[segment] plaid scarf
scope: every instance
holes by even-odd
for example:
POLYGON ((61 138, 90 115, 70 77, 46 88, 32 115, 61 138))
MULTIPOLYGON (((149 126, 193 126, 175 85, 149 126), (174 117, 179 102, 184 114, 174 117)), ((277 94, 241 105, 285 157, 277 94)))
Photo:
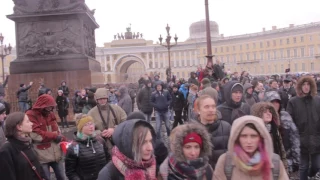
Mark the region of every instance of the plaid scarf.
POLYGON ((115 145, 112 150, 112 161, 115 166, 121 173, 125 178, 125 180, 156 180, 156 161, 154 156, 150 160, 146 161, 136 162, 133 160, 127 157, 122 153, 119 150, 115 145))
POLYGON ((199 158, 195 160, 184 162, 180 162, 176 161, 175 157, 171 154, 170 156, 169 154, 168 165, 169 163, 168 172, 168 179, 173 180, 202 180, 206 173, 207 168, 209 164, 208 163, 208 158, 199 158))

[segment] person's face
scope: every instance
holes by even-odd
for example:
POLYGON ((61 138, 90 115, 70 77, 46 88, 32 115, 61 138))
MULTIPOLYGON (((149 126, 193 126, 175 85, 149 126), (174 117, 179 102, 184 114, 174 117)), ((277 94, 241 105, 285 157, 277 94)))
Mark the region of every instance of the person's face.
POLYGON ((54 107, 48 107, 44 108, 44 109, 49 112, 52 111, 53 111, 54 107))
POLYGON ((81 94, 81 92, 78 92, 77 95, 80 96, 81 94))
POLYGON ((276 89, 278 88, 278 83, 275 81, 274 80, 271 84, 271 88, 276 89))
POLYGON ((229 81, 227 78, 224 82, 224 84, 228 83, 229 81))
POLYGON ((183 154, 187 160, 194 160, 198 158, 199 158, 200 153, 201 149, 199 144, 195 142, 190 142, 183 145, 183 154))
POLYGON ((84 89, 82 90, 81 91, 81 95, 84 96, 86 95, 86 90, 84 89))
POLYGON ((93 134, 95 130, 95 126, 94 122, 88 122, 83 126, 82 131, 82 133, 89 136, 93 134))
POLYGON ((283 85, 285 89, 291 88, 290 87, 290 82, 284 81, 283 85))
POLYGON ((217 85, 215 89, 218 91, 220 91, 220 86, 218 84, 218 87, 217 85))
POLYGON ((238 78, 239 76, 239 74, 238 73, 234 73, 234 77, 238 78))
POLYGON ((27 115, 26 114, 22 122, 22 123, 17 125, 17 128, 20 132, 25 133, 31 133, 32 131, 32 126, 33 124, 29 119, 27 115))
POLYGON ((252 87, 247 89, 247 93, 251 95, 253 92, 253 88, 252 87))
POLYGON ((62 96, 63 93, 62 92, 58 92, 58 95, 61 96, 62 96))
POLYGON ((265 123, 268 123, 272 121, 272 114, 269 109, 267 109, 263 112, 262 116, 262 120, 263 119, 265 123))
POLYGON ((146 85, 150 88, 152 85, 153 84, 149 83, 146 85))
POLYGON ((237 92, 233 92, 231 97, 233 101, 237 103, 241 101, 242 99, 242 92, 240 91, 235 91, 237 92))
POLYGON ((160 91, 162 90, 162 86, 161 85, 157 85, 156 88, 159 92, 160 91))
POLYGON ((67 84, 64 82, 63 81, 62 86, 65 86, 67 84))
POLYGON ((6 112, 2 112, 4 113, 0 114, 0 121, 4 121, 6 117, 6 112))
POLYGON ((310 84, 308 82, 304 82, 302 86, 302 91, 304 94, 308 94, 310 91, 310 84))
POLYGON ((261 92, 263 89, 263 84, 261 83, 259 83, 257 87, 258 92, 261 92))
POLYGON ((178 90, 178 88, 174 87, 173 90, 173 92, 177 92, 178 90))
POLYGON ((211 124, 215 121, 217 112, 216 107, 215 101, 213 99, 209 98, 202 100, 202 102, 200 102, 200 106, 198 112, 200 116, 200 119, 203 124, 211 124))
POLYGON ((148 131, 148 132, 145 139, 143 144, 141 148, 142 148, 141 151, 142 155, 141 153, 142 156, 141 156, 144 161, 145 159, 145 161, 150 159, 151 158, 153 153, 153 149, 152 136, 150 131, 148 131))
POLYGON ((115 90, 112 88, 111 88, 108 90, 112 93, 114 93, 115 90))
POLYGON ((107 98, 99 98, 101 99, 97 99, 98 104, 101 105, 106 105, 108 100, 107 98))
POLYGON ((239 141, 240 145, 245 152, 250 155, 253 155, 258 148, 258 147, 260 140, 260 136, 257 131, 254 130, 248 127, 244 127, 240 134, 239 139, 239 141))
POLYGON ((271 101, 271 102, 273 105, 276 111, 279 111, 280 109, 280 104, 278 100, 273 100, 275 101, 271 101))
POLYGON ((244 72, 243 75, 244 76, 248 76, 248 72, 244 72))
POLYGON ((47 94, 50 95, 53 93, 50 91, 48 91, 47 94))
POLYGON ((159 77, 157 76, 154 77, 155 80, 159 80, 159 77))

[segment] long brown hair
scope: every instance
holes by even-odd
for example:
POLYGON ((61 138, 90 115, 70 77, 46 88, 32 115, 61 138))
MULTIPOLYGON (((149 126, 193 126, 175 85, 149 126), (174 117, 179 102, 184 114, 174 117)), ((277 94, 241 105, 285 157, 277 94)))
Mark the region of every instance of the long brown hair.
POLYGON ((18 132, 17 125, 19 125, 23 122, 25 115, 25 113, 19 112, 14 112, 7 116, 5 123, 5 134, 7 138, 11 138, 17 135, 18 132))
POLYGON ((137 123, 135 128, 134 129, 133 134, 132 151, 133 155, 133 159, 137 162, 138 162, 142 161, 141 150, 148 132, 152 133, 149 127, 143 123, 137 123))

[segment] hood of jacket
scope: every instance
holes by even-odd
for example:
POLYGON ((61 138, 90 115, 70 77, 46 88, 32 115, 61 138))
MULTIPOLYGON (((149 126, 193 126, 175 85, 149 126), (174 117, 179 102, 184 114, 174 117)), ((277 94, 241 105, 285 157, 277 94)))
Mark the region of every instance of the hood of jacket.
POLYGON ((227 105, 231 107, 233 107, 235 103, 232 99, 231 97, 232 95, 232 88, 238 84, 242 86, 238 81, 230 81, 224 85, 223 89, 224 93, 224 97, 227 105))
POLYGON ((174 142, 170 142, 173 146, 173 147, 172 151, 178 162, 179 161, 187 161, 183 154, 183 143, 184 137, 188 135, 189 133, 194 132, 200 135, 202 139, 202 148, 201 150, 200 157, 206 157, 211 156, 212 150, 212 145, 210 136, 208 132, 205 127, 200 123, 192 122, 194 123, 188 123, 177 127, 175 128, 180 128, 179 129, 175 131, 175 135, 174 142))
POLYGON ((156 134, 151 124, 144 120, 136 119, 135 120, 125 121, 118 125, 113 134, 112 139, 114 143, 122 153, 126 156, 131 159, 133 159, 133 154, 132 149, 133 143, 132 145, 133 137, 134 128, 141 124, 143 124, 149 128, 151 132, 153 140, 153 145, 155 145, 156 139, 156 134))
POLYGON ((128 88, 126 86, 122 86, 117 90, 121 93, 120 98, 126 97, 124 96, 128 95, 128 88))
POLYGON ((302 87, 303 83, 308 82, 310 85, 310 95, 312 96, 316 96, 317 94, 317 88, 315 80, 312 77, 308 76, 304 76, 300 78, 297 83, 296 90, 297 96, 301 97, 303 96, 302 87))
POLYGON ((47 107, 55 107, 57 105, 53 97, 49 95, 46 94, 42 94, 44 95, 39 96, 37 100, 33 106, 32 109, 41 109, 39 110, 43 109, 47 107))
POLYGON ((251 108, 251 115, 261 118, 263 117, 263 112, 267 109, 271 112, 272 116, 272 121, 274 121, 278 126, 280 125, 280 121, 278 112, 275 109, 273 105, 269 102, 258 102, 260 103, 255 103, 251 108))
POLYGON ((233 154, 234 153, 234 149, 235 143, 237 143, 238 138, 245 125, 251 123, 254 125, 259 132, 260 135, 263 139, 265 149, 268 154, 271 162, 271 159, 274 151, 273 150, 273 145, 271 137, 262 119, 254 116, 247 116, 249 115, 238 118, 234 121, 231 128, 231 131, 228 143, 228 152, 232 153, 233 154))
POLYGON ((252 87, 254 86, 250 83, 245 83, 243 87, 244 91, 244 94, 247 94, 247 90, 252 87))
POLYGON ((281 98, 278 92, 276 91, 269 91, 265 93, 264 97, 264 101, 269 102, 273 101, 274 100, 279 100, 281 103, 281 98))

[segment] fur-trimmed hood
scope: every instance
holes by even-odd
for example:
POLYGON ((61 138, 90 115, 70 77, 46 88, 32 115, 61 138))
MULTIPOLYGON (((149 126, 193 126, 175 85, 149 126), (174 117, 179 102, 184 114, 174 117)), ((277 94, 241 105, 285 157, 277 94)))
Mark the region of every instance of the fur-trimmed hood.
POLYGON ((273 105, 269 102, 261 102, 254 104, 251 108, 251 115, 261 118, 263 117, 263 113, 266 109, 270 109, 269 110, 272 114, 272 119, 276 124, 277 125, 279 126, 280 125, 280 121, 278 112, 275 109, 273 105))
POLYGON ((297 83, 296 90, 297 96, 301 97, 303 96, 302 87, 302 86, 304 82, 308 82, 310 85, 310 95, 312 96, 316 96, 317 94, 317 88, 315 80, 312 77, 308 76, 304 76, 300 78, 297 83))
POLYGON ((192 132, 194 132, 200 135, 202 139, 203 144, 203 148, 201 150, 200 157, 206 157, 211 156, 212 150, 212 145, 211 141, 210 136, 206 129, 203 125, 199 123, 193 122, 194 123, 189 123, 175 127, 179 129, 177 129, 174 134, 175 134, 174 142, 170 142, 170 143, 173 147, 171 151, 172 151, 178 162, 179 161, 186 161, 186 159, 183 154, 183 141, 185 136, 192 132))

